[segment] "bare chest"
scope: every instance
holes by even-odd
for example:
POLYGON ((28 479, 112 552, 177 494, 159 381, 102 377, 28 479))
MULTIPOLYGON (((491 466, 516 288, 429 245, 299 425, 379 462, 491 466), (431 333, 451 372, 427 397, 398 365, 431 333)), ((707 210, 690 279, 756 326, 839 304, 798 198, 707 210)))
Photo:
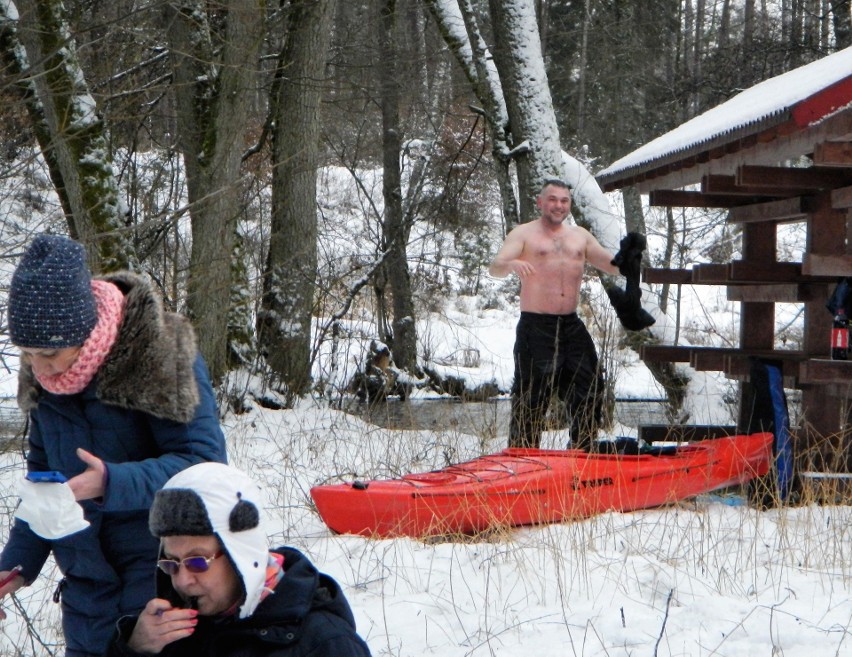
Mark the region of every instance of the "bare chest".
POLYGON ((579 240, 573 237, 571 233, 560 233, 553 235, 541 235, 527 243, 528 251, 527 256, 532 264, 543 266, 549 269, 559 268, 569 263, 582 263, 585 259, 585 244, 579 240))

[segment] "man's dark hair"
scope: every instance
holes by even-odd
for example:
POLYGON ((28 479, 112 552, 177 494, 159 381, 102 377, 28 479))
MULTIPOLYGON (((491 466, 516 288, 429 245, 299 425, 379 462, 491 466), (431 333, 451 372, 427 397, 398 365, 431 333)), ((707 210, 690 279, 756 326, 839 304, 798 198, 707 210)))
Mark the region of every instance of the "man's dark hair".
POLYGON ((558 178, 549 178, 544 181, 541 187, 542 192, 547 186, 554 186, 565 189, 572 190, 572 186, 562 179, 558 178))

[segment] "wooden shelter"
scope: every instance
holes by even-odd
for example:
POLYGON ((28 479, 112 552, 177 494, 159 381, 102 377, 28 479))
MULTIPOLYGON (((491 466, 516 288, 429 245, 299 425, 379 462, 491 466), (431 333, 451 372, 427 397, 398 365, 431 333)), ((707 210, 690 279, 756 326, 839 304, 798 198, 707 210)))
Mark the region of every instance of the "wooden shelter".
POLYGON ((852 361, 829 360, 832 318, 825 305, 840 278, 852 276, 852 47, 795 70, 765 81, 623 157, 596 177, 604 192, 634 186, 647 195, 652 206, 728 209, 728 222, 742 226, 742 259, 720 264, 698 264, 686 269, 645 269, 644 282, 726 286, 728 299, 741 303, 739 346, 730 348, 648 345, 640 351, 644 361, 687 362, 698 370, 723 372, 730 378, 747 381, 751 356, 780 360, 786 387, 802 390, 802 422, 792 430, 801 468, 852 472, 852 412, 852 361), (800 350, 781 350, 775 340, 775 304, 781 302, 803 303, 804 335, 800 350), (802 262, 780 262, 777 256, 777 227, 784 222, 803 222, 806 226, 806 244, 802 262))

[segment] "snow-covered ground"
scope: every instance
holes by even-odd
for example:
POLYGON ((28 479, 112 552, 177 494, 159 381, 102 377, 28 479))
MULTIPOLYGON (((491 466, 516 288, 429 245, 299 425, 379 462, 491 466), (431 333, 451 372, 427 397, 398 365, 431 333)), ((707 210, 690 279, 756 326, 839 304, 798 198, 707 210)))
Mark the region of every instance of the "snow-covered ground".
MULTIPOLYGON (((763 512, 710 497, 656 510, 605 514, 585 521, 509 531, 478 540, 433 543, 407 539, 378 540, 330 534, 312 508, 308 491, 313 484, 344 478, 379 476, 431 468, 502 446, 505 437, 489 439, 447 431, 389 431, 307 400, 291 411, 254 410, 246 415, 228 417, 225 423, 232 462, 262 481, 268 493, 267 515, 271 543, 296 545, 341 582, 353 606, 359 628, 375 655, 527 656, 531 649, 544 656, 724 656, 783 655, 787 657, 850 654, 852 637, 852 507, 811 505, 763 512)), ((49 567, 34 586, 17 595, 17 602, 36 626, 39 641, 56 642, 57 606, 48 600, 59 574, 49 567)), ((0 655, 49 655, 22 629, 21 612, 4 602, 11 619, 0 625, 0 655)), ((0 489, 7 530, 22 466, 20 455, 6 454, 0 469, 0 489)))
MULTIPOLYGON (((852 506, 813 506, 758 511, 743 505, 737 497, 704 497, 666 508, 624 514, 608 513, 585 521, 495 533, 479 539, 435 543, 408 539, 376 540, 331 534, 313 509, 308 492, 316 484, 356 478, 384 477, 436 468, 505 447, 507 428, 503 422, 464 431, 451 421, 418 431, 384 429, 332 408, 350 375, 361 365, 373 330, 367 308, 354 308, 345 326, 347 338, 335 348, 323 343, 315 370, 316 378, 330 382, 328 398, 305 399, 291 410, 269 410, 255 404, 248 413, 223 418, 232 463, 258 478, 267 489, 270 543, 295 545, 341 582, 355 611, 359 629, 376 656, 526 657, 530 654, 581 657, 752 657, 759 655, 798 657, 852 654, 852 506)), ((440 309, 418 316, 419 353, 434 367, 475 385, 492 382, 505 391, 511 382, 511 354, 517 310, 509 281, 481 280, 470 297, 456 292, 463 267, 447 241, 439 279, 450 281, 440 309)), ((60 574, 50 565, 35 584, 2 603, 10 619, 0 624, 0 657, 59 655, 58 608, 50 598, 60 574)), ((600 346, 618 397, 644 399, 664 396, 634 352, 619 347, 620 334, 600 286, 592 278, 585 284, 583 316, 600 346)), ((323 202, 325 228, 336 227, 323 248, 330 269, 356 259, 367 261, 372 253, 363 240, 375 231, 375 219, 359 209, 358 194, 339 172, 326 180, 322 188, 339 192, 323 202), (338 253, 341 244, 358 252, 338 253)), ((737 322, 735 305, 726 301, 724 290, 684 288, 679 340, 722 345, 737 322)), ((692 423, 730 423, 730 383, 715 374, 694 373, 686 410, 692 423)), ((0 542, 7 536, 24 467, 20 442, 0 456, 0 542)), ((32 197, 30 189, 1 195, 4 224, 8 256, 19 250, 32 226, 32 209, 16 207, 16 199, 32 197)), ((0 396, 14 397, 17 362, 12 350, 1 355, 0 396)), ((427 266, 421 255, 435 251, 415 229, 411 265, 427 266)), ((253 378, 234 375, 228 387, 265 393, 253 378)), ((563 447, 567 436, 556 431, 545 435, 544 446, 563 447)), ((692 242, 682 267, 703 257, 700 244, 692 242)), ((661 249, 649 214, 649 245, 654 258, 661 249)), ((778 324, 795 323, 795 307, 778 314, 778 324)), ((0 259, 0 276, 5 280, 15 258, 0 259)), ((635 436, 636 426, 614 426, 613 433, 635 436)), ((659 330, 670 337, 673 325, 661 317, 659 330)))
MULTIPOLYGON (((224 419, 231 462, 263 482, 268 495, 267 516, 271 544, 294 544, 341 582, 353 606, 359 629, 376 656, 411 657, 425 655, 526 657, 532 650, 543 657, 725 656, 730 657, 844 655, 852 650, 852 507, 810 505, 766 511, 751 509, 735 497, 707 496, 665 508, 629 513, 610 513, 579 522, 501 532, 478 539, 438 542, 407 539, 378 540, 330 534, 312 507, 308 490, 319 483, 424 471, 504 447, 506 430, 463 433, 454 427, 425 431, 387 430, 331 408, 325 400, 305 400, 292 410, 253 409, 245 414, 224 419)), ((49 598, 60 574, 49 566, 35 585, 3 603, 10 618, 0 626, 0 655, 44 656, 57 641, 58 608, 49 598), (27 633, 23 613, 35 630, 27 633)), ((0 535, 6 536, 16 500, 15 489, 24 469, 21 453, 15 449, 0 459, 0 535)), ((486 313, 478 333, 496 354, 503 351, 495 334, 512 328, 486 313)), ((647 395, 626 367, 622 392, 647 395)), ((557 446, 566 438, 557 431, 546 435, 544 443, 557 446)))

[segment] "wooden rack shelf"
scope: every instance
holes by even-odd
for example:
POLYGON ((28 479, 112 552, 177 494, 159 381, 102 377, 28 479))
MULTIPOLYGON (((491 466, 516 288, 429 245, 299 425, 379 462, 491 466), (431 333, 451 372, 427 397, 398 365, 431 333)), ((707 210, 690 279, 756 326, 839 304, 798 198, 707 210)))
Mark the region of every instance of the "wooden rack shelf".
POLYGON ((722 371, 728 378, 748 381, 753 357, 775 360, 781 364, 785 387, 800 389, 800 425, 806 428, 796 449, 819 449, 821 437, 844 436, 844 467, 852 469, 852 362, 828 360, 832 320, 825 306, 840 277, 852 277, 852 74, 845 72, 841 80, 794 104, 789 115, 782 113, 756 121, 733 108, 731 129, 695 136, 695 125, 677 127, 662 138, 670 148, 652 158, 640 159, 638 150, 631 165, 602 172, 597 178, 605 192, 634 187, 648 196, 650 205, 678 208, 715 208, 727 210, 727 222, 741 230, 740 261, 697 264, 689 268, 647 268, 641 273, 644 283, 662 285, 724 285, 728 300, 739 303, 740 323, 737 348, 720 348, 650 345, 640 348, 641 359, 651 362, 689 363, 696 371, 722 371), (776 340, 776 307, 779 302, 800 304, 802 318, 801 351, 773 350, 776 340), (800 262, 779 262, 779 225, 796 222, 805 230, 800 262))
POLYGON ((640 348, 640 357, 646 362, 674 362, 689 363, 692 368, 698 371, 721 371, 731 378, 740 378, 747 377, 750 371, 752 358, 780 361, 782 375, 792 383, 801 375, 801 363, 808 361, 808 355, 801 351, 785 350, 749 349, 732 347, 728 348, 659 345, 645 345, 640 348))
POLYGON ((821 257, 811 254, 805 264, 793 262, 759 263, 736 260, 726 264, 698 264, 688 269, 646 268, 642 270, 642 282, 656 284, 729 285, 744 285, 767 284, 765 285, 831 283, 837 280, 837 271, 847 266, 852 276, 852 256, 821 257))
POLYGON ((821 384, 833 384, 845 386, 848 391, 852 390, 852 361, 821 359, 810 358, 801 362, 799 366, 799 382, 806 385, 821 384))

